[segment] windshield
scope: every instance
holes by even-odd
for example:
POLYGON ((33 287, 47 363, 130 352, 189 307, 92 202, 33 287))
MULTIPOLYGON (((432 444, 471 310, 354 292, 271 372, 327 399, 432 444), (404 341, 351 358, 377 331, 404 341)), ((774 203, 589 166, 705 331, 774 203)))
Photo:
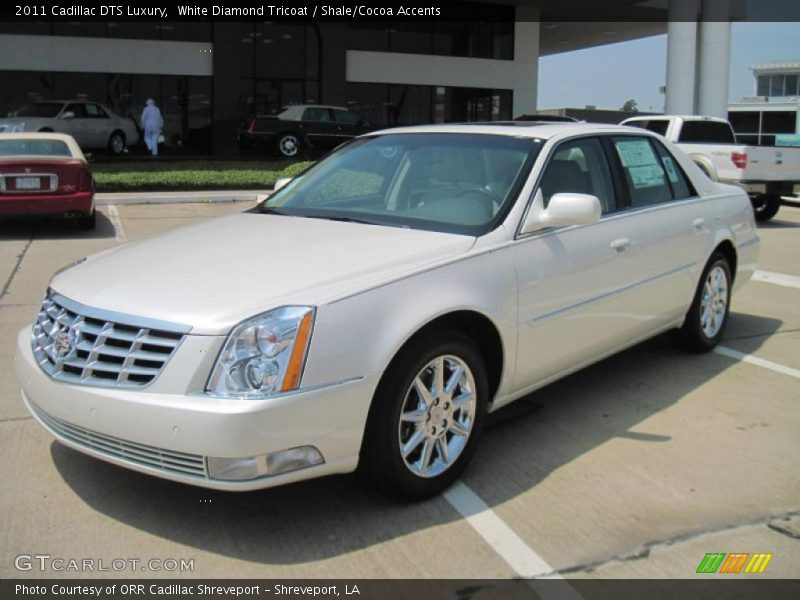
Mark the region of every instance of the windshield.
POLYGON ((472 235, 480 235, 491 229, 504 216, 517 194, 542 144, 540 140, 502 135, 446 133, 417 133, 413 134, 388 134, 358 139, 329 156, 258 206, 256 210, 298 216, 358 221, 472 235))
POLYGON ((24 140, 0 140, 0 157, 7 157, 23 155, 28 156, 57 157, 71 157, 71 153, 68 147, 64 142, 57 140, 36 140, 26 139, 24 140))
POLYGON ((13 114, 12 116, 21 117, 55 118, 63 106, 63 103, 53 102, 40 102, 38 103, 28 104, 17 110, 13 114))

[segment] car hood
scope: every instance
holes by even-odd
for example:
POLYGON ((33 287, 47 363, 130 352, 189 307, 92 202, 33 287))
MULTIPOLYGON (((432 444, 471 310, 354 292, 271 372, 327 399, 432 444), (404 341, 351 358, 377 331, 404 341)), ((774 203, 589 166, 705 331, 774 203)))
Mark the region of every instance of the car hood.
POLYGON ((355 293, 466 252, 474 245, 474 237, 409 229, 266 214, 242 213, 178 229, 157 237, 117 247, 93 256, 53 278, 51 286, 55 291, 90 307, 190 325, 194 334, 225 334, 234 324, 253 315, 284 305, 320 305, 355 293))
POLYGON ((7 117, 5 118, 0 118, 0 133, 2 133, 6 128, 23 123, 27 125, 40 124, 53 121, 51 119, 40 117, 7 117))

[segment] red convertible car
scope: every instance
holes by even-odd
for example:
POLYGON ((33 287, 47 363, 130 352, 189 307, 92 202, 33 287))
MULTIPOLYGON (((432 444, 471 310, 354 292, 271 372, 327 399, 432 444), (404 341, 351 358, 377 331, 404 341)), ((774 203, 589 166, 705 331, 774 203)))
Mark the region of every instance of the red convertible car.
POLYGON ((93 229, 95 225, 94 184, 87 161, 74 139, 68 135, 48 133, 21 133, 17 134, 0 134, 0 217, 61 215, 75 220, 81 229, 93 229))

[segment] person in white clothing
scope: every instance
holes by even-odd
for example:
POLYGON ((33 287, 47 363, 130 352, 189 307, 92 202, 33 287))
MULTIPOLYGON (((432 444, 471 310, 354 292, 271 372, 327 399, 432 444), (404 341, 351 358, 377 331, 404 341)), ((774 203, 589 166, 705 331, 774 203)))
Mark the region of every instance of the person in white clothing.
POLYGON ((144 140, 149 152, 154 156, 158 155, 158 142, 164 122, 160 111, 152 98, 148 98, 141 116, 141 126, 144 132, 144 140))

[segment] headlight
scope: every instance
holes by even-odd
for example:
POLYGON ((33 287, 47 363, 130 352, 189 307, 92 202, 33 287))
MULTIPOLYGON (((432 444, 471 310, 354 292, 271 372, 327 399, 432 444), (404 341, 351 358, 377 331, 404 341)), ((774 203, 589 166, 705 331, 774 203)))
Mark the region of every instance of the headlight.
POLYGON ((279 393, 291 391, 299 387, 312 332, 315 311, 310 307, 283 307, 250 319, 236 326, 227 339, 209 379, 206 389, 208 393, 247 399, 262 399, 279 393))

